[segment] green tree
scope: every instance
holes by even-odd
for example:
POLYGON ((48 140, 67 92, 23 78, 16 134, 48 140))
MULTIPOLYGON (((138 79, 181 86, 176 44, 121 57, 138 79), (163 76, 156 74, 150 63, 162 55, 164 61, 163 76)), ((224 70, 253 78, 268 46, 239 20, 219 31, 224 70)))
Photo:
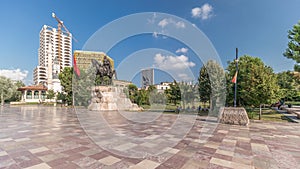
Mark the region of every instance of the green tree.
POLYGON ((0 77, 0 94, 1 106, 5 105, 4 104, 4 102, 7 98, 8 100, 12 95, 15 89, 16 91, 16 88, 14 86, 13 82, 8 78, 1 76, 0 77))
POLYGON ((200 101, 204 103, 204 104, 208 102, 209 100, 210 102, 211 86, 209 76, 205 66, 202 66, 202 69, 201 67, 198 79, 198 89, 200 97, 200 101))
MULTIPOLYGON (((245 55, 245 56, 240 57, 238 64, 239 65, 237 85, 237 105, 242 106, 252 106, 257 107, 261 104, 266 104, 274 102, 280 98, 279 93, 279 87, 277 83, 277 78, 275 74, 271 68, 265 65, 261 59, 257 57, 253 57, 245 55)), ((235 63, 234 61, 228 64, 227 72, 228 70, 227 77, 228 91, 227 102, 229 105, 233 105, 233 101, 234 85, 231 81, 236 71, 235 63)))
POLYGON ((157 95, 156 93, 154 103, 161 104, 165 105, 167 100, 166 95, 162 92, 157 92, 157 95))
POLYGON ((73 68, 71 67, 68 67, 64 68, 62 72, 59 75, 59 79, 61 83, 62 89, 62 90, 65 94, 65 101, 66 101, 68 105, 72 105, 73 100, 72 99, 73 92, 72 89, 72 80, 74 75, 73 74, 73 68))
POLYGON ((189 84, 185 82, 181 82, 180 84, 179 82, 179 86, 181 94, 181 101, 183 109, 186 109, 186 105, 189 104, 191 104, 191 106, 194 106, 194 102, 198 95, 199 95, 197 91, 198 91, 197 89, 197 85, 191 84, 189 84))
POLYGON ((160 94, 157 89, 154 85, 150 85, 147 90, 149 97, 149 102, 150 106, 152 104, 157 104, 161 102, 159 101, 158 98, 160 95, 160 94))
POLYGON ((157 87, 156 89, 155 85, 150 85, 147 90, 150 92, 157 92, 157 87))
POLYGON ((177 105, 178 101, 182 100, 181 99, 181 93, 180 88, 178 83, 174 80, 175 81, 171 84, 170 85, 170 89, 167 89, 165 92, 166 95, 170 103, 174 103, 172 104, 177 105))
POLYGON ((57 100, 61 101, 62 104, 65 104, 66 102, 66 94, 62 93, 64 92, 61 92, 57 93, 57 100))
POLYGON ((131 101, 131 102, 136 103, 135 97, 136 97, 138 90, 137 86, 133 84, 129 84, 127 87, 128 92, 128 96, 131 101))
POLYGON ((210 109, 213 115, 215 115, 219 112, 219 108, 224 106, 225 101, 226 97, 226 83, 225 72, 221 65, 217 62, 213 60, 209 60, 200 70, 200 74, 198 80, 198 88, 200 96, 200 100, 205 103, 205 102, 209 101, 210 103, 210 109))
POLYGON ((280 88, 280 92, 282 99, 283 97, 285 101, 294 101, 298 100, 299 97, 300 99, 299 91, 298 93, 299 89, 300 86, 298 82, 294 76, 292 72, 288 71, 286 71, 277 74, 278 84, 280 88))
POLYGON ((138 91, 135 99, 135 104, 136 102, 139 106, 144 105, 149 105, 149 94, 147 90, 143 89, 142 89, 138 91))
POLYGON ((95 86, 96 81, 94 80, 96 79, 95 70, 95 69, 91 67, 85 70, 80 70, 81 74, 80 73, 80 77, 75 77, 75 74, 73 77, 72 87, 73 91, 74 99, 75 102, 74 105, 78 106, 82 106, 87 107, 89 104, 92 97, 91 95, 91 91, 92 91, 94 86, 95 86))
POLYGON ((292 30, 289 30, 288 33, 288 38, 290 41, 288 43, 288 47, 284 53, 282 54, 286 57, 290 59, 292 59, 297 62, 296 63, 294 66, 295 71, 300 71, 300 37, 300 20, 298 23, 293 26, 292 30))
POLYGON ((15 83, 14 81, 12 88, 13 88, 13 92, 12 95, 8 100, 9 102, 14 101, 19 101, 21 100, 22 92, 17 90, 18 88, 23 87, 26 85, 21 81, 16 81, 15 83))
POLYGON ((55 97, 55 93, 54 90, 51 89, 47 91, 47 99, 50 99, 50 101, 55 97))

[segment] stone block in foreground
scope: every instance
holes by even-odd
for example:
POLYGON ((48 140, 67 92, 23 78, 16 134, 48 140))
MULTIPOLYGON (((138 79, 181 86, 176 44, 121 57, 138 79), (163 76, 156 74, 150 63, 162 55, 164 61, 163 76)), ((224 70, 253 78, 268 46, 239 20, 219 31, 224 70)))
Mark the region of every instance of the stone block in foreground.
POLYGON ((240 125, 248 125, 249 123, 249 119, 246 110, 242 107, 225 107, 220 109, 220 113, 218 118, 218 122, 221 123, 227 124, 240 125))

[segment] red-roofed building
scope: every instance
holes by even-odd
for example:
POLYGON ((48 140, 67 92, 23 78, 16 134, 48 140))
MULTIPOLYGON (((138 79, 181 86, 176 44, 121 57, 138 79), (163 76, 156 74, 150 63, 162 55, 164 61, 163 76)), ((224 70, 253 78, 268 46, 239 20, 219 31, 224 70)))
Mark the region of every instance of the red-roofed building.
POLYGON ((46 97, 47 87, 46 87, 42 85, 37 85, 35 86, 27 86, 18 88, 17 90, 22 92, 22 95, 21 102, 40 102, 45 101, 46 97))

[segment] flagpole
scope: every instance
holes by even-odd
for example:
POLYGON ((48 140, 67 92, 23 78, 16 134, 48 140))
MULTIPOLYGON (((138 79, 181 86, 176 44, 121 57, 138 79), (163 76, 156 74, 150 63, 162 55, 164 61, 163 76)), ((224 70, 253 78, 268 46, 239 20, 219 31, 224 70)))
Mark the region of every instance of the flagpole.
MULTIPOLYGON (((236 107, 236 103, 237 99, 236 101, 237 97, 237 78, 236 76, 235 83, 234 98, 234 107, 236 107)), ((236 48, 236 57, 235 61, 236 65, 236 73, 238 70, 238 48, 236 48)))

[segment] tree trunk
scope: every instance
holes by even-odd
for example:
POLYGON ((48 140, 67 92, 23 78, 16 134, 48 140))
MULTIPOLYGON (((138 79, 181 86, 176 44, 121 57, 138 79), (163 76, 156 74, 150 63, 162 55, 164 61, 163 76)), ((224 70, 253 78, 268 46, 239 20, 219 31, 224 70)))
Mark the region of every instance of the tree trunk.
POLYGON ((5 105, 4 104, 4 101, 3 92, 1 94, 1 106, 5 105))
POLYGON ((210 107, 210 113, 211 111, 212 113, 213 109, 212 97, 210 97, 209 105, 210 107))

